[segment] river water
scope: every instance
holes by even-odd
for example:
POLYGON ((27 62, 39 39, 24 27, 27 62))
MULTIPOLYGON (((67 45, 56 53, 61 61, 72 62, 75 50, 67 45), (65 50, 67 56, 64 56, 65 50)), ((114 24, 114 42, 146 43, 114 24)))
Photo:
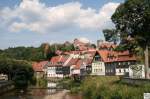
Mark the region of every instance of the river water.
MULTIPOLYGON (((25 92, 23 92, 17 91, 17 90, 6 93, 0 96, 0 99, 82 99, 82 96, 78 94, 70 94, 68 90, 62 89, 48 88, 46 89, 29 89, 25 92)), ((52 85, 50 84, 49 84, 47 85, 52 85)))

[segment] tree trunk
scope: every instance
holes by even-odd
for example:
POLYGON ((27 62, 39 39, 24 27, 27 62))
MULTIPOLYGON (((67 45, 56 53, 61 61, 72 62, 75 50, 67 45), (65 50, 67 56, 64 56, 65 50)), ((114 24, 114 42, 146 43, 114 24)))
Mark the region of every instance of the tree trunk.
POLYGON ((144 54, 145 54, 145 77, 146 79, 150 79, 149 70, 149 57, 148 46, 146 46, 144 54))

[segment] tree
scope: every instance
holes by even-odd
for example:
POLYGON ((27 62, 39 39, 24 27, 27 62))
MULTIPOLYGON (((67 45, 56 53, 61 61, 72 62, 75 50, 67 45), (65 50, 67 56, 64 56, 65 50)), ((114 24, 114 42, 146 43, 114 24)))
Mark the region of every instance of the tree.
POLYGON ((149 66, 148 55, 148 51, 150 44, 150 10, 150 0, 126 0, 125 3, 121 4, 116 10, 114 14, 113 14, 111 18, 113 22, 115 25, 117 31, 115 32, 117 33, 121 34, 120 35, 121 44, 125 44, 126 48, 130 50, 134 49, 139 46, 144 49, 145 55, 145 59, 146 75, 145 75, 147 79, 149 77, 148 72, 149 66))
POLYGON ((96 45, 95 44, 91 44, 91 47, 96 49, 96 45))
POLYGON ((43 53, 45 58, 48 59, 48 55, 50 51, 50 47, 49 43, 43 43, 43 45, 42 43, 40 47, 43 53))
POLYGON ((113 44, 117 44, 117 43, 119 40, 119 35, 116 30, 117 29, 105 29, 103 30, 104 36, 106 41, 113 42, 115 43, 113 44))
POLYGON ((8 79, 13 81, 15 85, 16 88, 23 88, 23 89, 28 87, 28 84, 33 84, 33 80, 34 72, 30 63, 26 61, 10 59, 0 59, 0 73, 6 74, 8 75, 8 79))

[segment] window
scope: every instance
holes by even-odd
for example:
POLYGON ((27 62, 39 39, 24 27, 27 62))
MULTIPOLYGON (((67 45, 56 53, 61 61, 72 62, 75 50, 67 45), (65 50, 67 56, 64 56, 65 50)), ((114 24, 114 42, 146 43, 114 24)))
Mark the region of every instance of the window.
POLYGON ((121 69, 119 69, 119 73, 121 73, 121 69))
POLYGON ((111 68, 110 72, 112 73, 113 71, 111 68))
POLYGON ((124 72, 126 72, 126 69, 124 69, 124 72))
POLYGON ((99 61, 100 60, 100 56, 98 55, 95 56, 95 61, 99 61))

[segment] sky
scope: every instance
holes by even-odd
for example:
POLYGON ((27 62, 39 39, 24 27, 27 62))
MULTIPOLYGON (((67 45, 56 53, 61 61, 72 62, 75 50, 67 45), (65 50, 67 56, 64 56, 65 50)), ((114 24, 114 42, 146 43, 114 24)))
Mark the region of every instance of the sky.
POLYGON ((115 27, 111 20, 111 16, 115 11, 115 9, 125 0, 0 0, 0 49, 5 49, 9 47, 26 46, 34 46, 36 47, 41 45, 41 43, 45 43, 46 42, 51 44, 54 43, 62 43, 66 41, 72 41, 76 38, 78 38, 84 40, 88 40, 93 43, 95 44, 98 39, 104 39, 103 35, 102 30, 107 28, 111 28, 115 27))

